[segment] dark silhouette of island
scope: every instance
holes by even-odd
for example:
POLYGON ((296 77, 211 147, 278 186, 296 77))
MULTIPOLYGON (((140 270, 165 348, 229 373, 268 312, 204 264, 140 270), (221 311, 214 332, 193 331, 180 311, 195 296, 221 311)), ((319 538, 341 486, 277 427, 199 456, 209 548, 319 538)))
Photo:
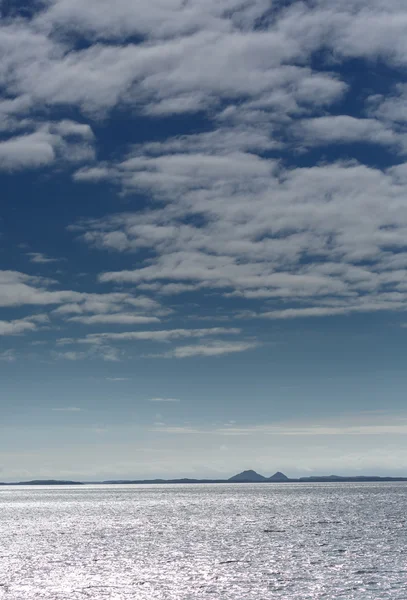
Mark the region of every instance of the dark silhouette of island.
POLYGON ((246 470, 230 478, 229 481, 238 483, 241 482, 248 482, 246 481, 255 482, 263 482, 267 480, 267 478, 259 474, 253 470, 246 470))
POLYGON ((0 485, 17 485, 15 486, 24 485, 47 485, 45 486, 54 485, 83 485, 83 482, 66 480, 56 480, 53 479, 49 480, 36 480, 16 482, 8 483, 0 482, 0 485))
POLYGON ((285 482, 290 481, 288 477, 284 474, 280 472, 276 472, 273 476, 267 477, 263 476, 252 470, 246 470, 228 479, 229 482, 233 482, 237 483, 242 482, 249 482, 253 483, 258 482, 285 482))
POLYGON ((275 473, 275 474, 268 478, 268 481, 273 482, 284 482, 289 481, 289 479, 286 475, 279 471, 275 473))
POLYGON ((227 480, 228 482, 237 483, 296 483, 329 482, 361 482, 365 481, 369 482, 382 481, 407 481, 407 477, 392 477, 370 476, 340 476, 336 475, 320 476, 312 476, 296 478, 289 478, 283 473, 278 471, 273 475, 269 477, 263 476, 252 470, 247 470, 236 475, 227 480))
POLYGON ((227 479, 193 479, 189 478, 171 479, 133 480, 112 480, 87 482, 60 480, 37 480, 16 482, 10 483, 0 482, 0 486, 9 485, 19 486, 20 485, 44 485, 48 486, 57 485, 72 485, 97 484, 171 484, 234 484, 257 483, 261 484, 270 483, 329 483, 352 482, 398 482, 407 481, 407 477, 367 476, 362 475, 358 476, 340 476, 336 475, 320 476, 311 476, 296 478, 289 478, 283 473, 278 471, 270 477, 266 477, 253 470, 246 470, 227 479))

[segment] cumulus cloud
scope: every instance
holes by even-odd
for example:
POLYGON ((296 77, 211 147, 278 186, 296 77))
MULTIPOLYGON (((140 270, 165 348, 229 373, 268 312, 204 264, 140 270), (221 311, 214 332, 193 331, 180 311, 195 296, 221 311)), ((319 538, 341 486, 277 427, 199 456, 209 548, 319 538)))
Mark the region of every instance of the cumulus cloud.
POLYGON ((148 148, 140 163, 140 147, 134 160, 128 158, 126 169, 131 171, 135 163, 138 175, 158 176, 140 180, 149 192, 167 204, 141 213, 126 213, 82 224, 84 241, 99 248, 112 249, 111 234, 120 234, 119 252, 133 252, 146 248, 153 250, 155 257, 134 269, 100 274, 101 282, 139 285, 155 291, 174 294, 207 289, 212 289, 227 297, 235 296, 249 299, 297 302, 296 313, 284 312, 284 307, 268 313, 267 317, 312 316, 374 310, 405 310, 407 301, 405 281, 407 264, 404 249, 407 220, 404 198, 407 191, 401 165, 384 171, 353 162, 342 162, 305 168, 282 168, 271 161, 255 156, 246 163, 246 170, 240 168, 240 157, 231 151, 227 163, 201 162, 202 154, 190 153, 187 141, 183 155, 169 153, 156 158, 148 148))
POLYGON ((249 27, 267 10, 269 3, 265 0, 228 0, 221 3, 209 0, 203 5, 197 0, 186 3, 173 0, 164 3, 141 1, 137 11, 130 0, 119 0, 114 8, 108 0, 90 0, 85 6, 76 0, 58 0, 50 2, 50 9, 38 16, 38 21, 50 27, 66 27, 97 39, 122 39, 136 34, 152 36, 158 38, 174 37, 192 33, 204 29, 210 29, 222 31, 227 30, 228 18, 234 24, 249 27))
MULTIPOLYGON (((0 29, 0 49, 2 57, 0 81, 8 93, 0 105, 0 122, 12 131, 31 124, 31 131, 14 135, 0 144, 1 165, 8 169, 43 166, 52 163, 58 153, 85 163, 92 158, 85 145, 93 140, 88 124, 65 121, 57 123, 41 121, 37 115, 46 114, 49 107, 76 107, 88 118, 121 105, 155 116, 211 110, 210 116, 219 122, 256 126, 260 145, 270 147, 281 142, 281 121, 315 112, 341 98, 348 88, 348 83, 340 78, 332 60, 332 69, 313 69, 307 63, 315 52, 323 47, 338 60, 349 58, 384 59, 396 65, 405 65, 406 9, 398 3, 336 3, 331 0, 319 0, 311 4, 300 2, 270 5, 266 0, 229 0, 225 2, 143 2, 136 12, 130 0, 120 0, 114 7, 105 0, 81 3, 76 0, 54 0, 33 8, 29 17, 5 20, 0 29), (76 35, 84 36, 89 45, 78 49, 69 44, 76 35), (80 138, 80 144, 74 149, 67 147, 67 139, 80 138)), ((109 168, 94 165, 77 174, 77 178, 102 178, 109 174, 109 168)), ((381 131, 377 123, 376 141, 390 144, 391 131, 381 131)))
MULTIPOLYGON (((363 3, 353 6, 320 1, 309 5, 299 2, 272 7, 265 0, 216 2, 143 2, 137 11, 129 0, 122 0, 113 8, 107 1, 82 3, 75 0, 50 2, 30 18, 7 21, 0 30, 0 49, 5 57, 0 75, 10 91, 13 103, 4 107, 4 119, 12 119, 16 113, 25 114, 38 107, 74 105, 88 114, 109 110, 118 104, 127 104, 153 115, 169 114, 217 108, 221 99, 228 103, 229 114, 233 113, 244 97, 244 107, 238 112, 241 117, 267 112, 271 118, 287 114, 300 114, 311 106, 325 106, 340 97, 348 87, 333 72, 314 72, 304 62, 324 44, 338 55, 368 58, 385 56, 397 63, 405 61, 405 11, 401 5, 395 9, 387 5, 373 6, 363 3), (84 49, 71 48, 68 42, 73 33, 83 35, 91 44, 84 49), (264 24, 261 29, 253 28, 259 19, 264 24)), ((42 160, 51 160, 47 154, 42 160)))
POLYGON ((53 163, 58 159, 71 161, 75 163, 93 159, 94 153, 91 143, 93 135, 89 126, 65 121, 60 123, 50 123, 43 125, 38 125, 36 131, 15 136, 0 142, 0 170, 11 171, 44 167, 53 163))
MULTIPOLYGON (((25 273, 14 271, 0 271, 0 307, 17 307, 31 305, 45 306, 52 305, 58 305, 52 312, 53 317, 58 317, 88 324, 108 323, 127 324, 147 323, 160 321, 157 315, 164 315, 169 314, 169 310, 161 306, 159 302, 144 295, 120 292, 106 293, 94 293, 78 292, 74 290, 56 290, 57 282, 41 277, 32 276, 25 273), (129 309, 134 310, 139 312, 129 312, 129 309)), ((31 321, 40 319, 48 321, 48 316, 37 316, 30 317, 31 321)), ((45 257, 40 255, 41 263, 45 257)), ((33 257, 37 259, 37 254, 33 257)), ((27 323, 25 319, 22 323, 27 323)))
POLYGON ((8 140, 0 142, 0 169, 7 170, 12 170, 24 168, 35 168, 52 163, 56 159, 51 137, 47 135, 43 135, 38 133, 29 134, 12 138, 8 140))
POLYGON ((360 119, 346 115, 341 115, 337 116, 326 116, 302 120, 294 129, 302 144, 312 146, 323 145, 327 145, 339 143, 347 144, 352 143, 374 143, 386 146, 393 146, 402 153, 406 148, 406 139, 405 134, 397 132, 391 127, 376 119, 372 119, 368 118, 360 119))
MULTIPOLYGON (((197 292, 215 294, 224 304, 244 301, 259 305, 249 313, 256 318, 281 319, 347 314, 353 312, 406 309, 407 164, 400 163, 405 149, 404 112, 405 84, 398 82, 389 91, 367 89, 358 92, 359 114, 347 114, 340 103, 354 92, 352 77, 343 66, 349 60, 380 61, 395 70, 406 67, 407 10, 403 2, 316 0, 312 2, 270 3, 264 0, 142 2, 136 12, 131 0, 119 0, 114 6, 106 1, 49 0, 17 18, 9 17, 0 24, 0 84, 5 95, 0 100, 0 169, 11 171, 74 164, 76 184, 110 182, 124 193, 144 196, 145 209, 88 220, 71 227, 86 244, 99 249, 131 255, 125 269, 107 270, 99 275, 99 283, 120 288, 97 294, 58 289, 58 284, 15 271, 0 271, 0 305, 7 308, 28 305, 52 306, 52 319, 91 326, 155 324, 175 310, 162 305, 171 296, 197 292), (118 109, 155 119, 199 112, 205 124, 201 131, 142 143, 114 151, 114 159, 96 160, 94 123, 118 109), (350 159, 349 146, 368 143, 393 154, 393 165, 382 169, 350 159), (317 162, 307 158, 302 167, 293 165, 298 157, 327 145, 343 158, 317 162), (76 118, 61 118, 64 111, 76 118), (78 35, 85 43, 75 46, 78 35)), ((193 334, 175 328, 164 330, 101 333, 85 339, 97 345, 103 339, 160 341, 229 333, 193 334)), ((227 346, 221 343, 174 349, 174 353, 227 353, 227 346)), ((40 253, 30 253, 30 260, 38 264, 56 260, 40 253)))
POLYGON ((52 282, 43 278, 36 277, 23 273, 15 271, 0 271, 0 306, 4 307, 8 307, 28 305, 46 305, 59 304, 71 300, 81 299, 81 294, 73 291, 53 291, 50 287, 52 288, 52 282))
POLYGON ((336 3, 331 0, 319 0, 310 4, 299 2, 271 6, 266 0, 237 0, 181 3, 177 0, 164 3, 143 1, 136 11, 130 0, 121 0, 113 6, 106 0, 81 3, 77 0, 54 0, 34 11, 31 18, 7 20, 0 29, 0 48, 4 57, 0 76, 12 93, 13 104, 8 107, 10 116, 17 111, 28 113, 31 107, 71 104, 89 113, 111 108, 120 103, 129 104, 151 114, 168 114, 213 108, 222 97, 234 109, 238 99, 244 98, 245 109, 254 115, 259 109, 281 114, 300 112, 308 107, 332 102, 344 92, 346 85, 327 71, 314 73, 305 63, 312 53, 324 46, 338 57, 385 58, 396 64, 405 64, 406 11, 402 4, 378 2, 336 3), (89 47, 78 49, 68 46, 75 34, 89 40, 89 47), (262 22, 262 28, 254 29, 257 22, 262 22))
POLYGON ((37 324, 32 320, 24 318, 25 319, 21 319, 12 321, 0 321, 0 336, 11 335, 15 335, 23 333, 30 331, 35 331, 37 328, 37 324))

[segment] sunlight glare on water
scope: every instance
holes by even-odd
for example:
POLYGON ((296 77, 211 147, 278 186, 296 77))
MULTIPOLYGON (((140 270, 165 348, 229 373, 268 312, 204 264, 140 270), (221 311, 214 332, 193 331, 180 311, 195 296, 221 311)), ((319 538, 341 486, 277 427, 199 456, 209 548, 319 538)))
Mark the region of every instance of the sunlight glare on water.
POLYGON ((110 486, 95 485, 72 487, 0 487, 0 600, 82 600, 86 599, 133 600, 149 600, 210 598, 222 600, 261 600, 267 598, 294 600, 321 599, 362 600, 407 600, 407 550, 406 539, 407 485, 402 483, 366 484, 306 484, 110 486))

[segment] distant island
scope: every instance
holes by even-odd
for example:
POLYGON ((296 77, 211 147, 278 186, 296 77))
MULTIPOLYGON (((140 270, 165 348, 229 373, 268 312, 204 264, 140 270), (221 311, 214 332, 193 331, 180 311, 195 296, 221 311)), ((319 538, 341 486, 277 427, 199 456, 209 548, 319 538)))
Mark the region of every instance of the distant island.
POLYGON ((296 478, 289 478, 283 473, 278 471, 268 478, 252 470, 246 470, 227 479, 194 479, 190 478, 170 479, 134 480, 111 480, 91 482, 85 482, 53 479, 49 480, 36 480, 8 483, 0 482, 0 486, 11 485, 15 486, 26 485, 73 485, 98 484, 110 485, 117 484, 211 484, 221 483, 223 484, 268 483, 322 483, 327 482, 331 483, 352 482, 394 482, 407 481, 407 477, 366 476, 362 475, 358 476, 340 476, 336 475, 320 476, 311 476, 296 478))
POLYGON ((296 478, 290 478, 281 472, 277 472, 273 475, 269 477, 265 477, 252 470, 246 470, 228 479, 228 482, 239 483, 301 483, 324 482, 356 482, 395 481, 407 481, 407 477, 367 476, 362 475, 358 476, 341 476, 337 475, 319 476, 311 476, 296 478))
POLYGON ((58 480, 53 479, 49 480, 35 480, 18 482, 14 482, 10 483, 0 482, 0 485, 13 485, 17 486, 22 485, 83 485, 83 482, 66 480, 58 480))

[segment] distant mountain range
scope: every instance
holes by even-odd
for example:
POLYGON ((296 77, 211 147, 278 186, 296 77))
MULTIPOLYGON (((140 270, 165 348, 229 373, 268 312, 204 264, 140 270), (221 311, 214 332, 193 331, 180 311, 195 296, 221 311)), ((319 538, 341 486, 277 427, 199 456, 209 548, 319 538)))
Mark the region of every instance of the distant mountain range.
MULTIPOLYGON (((286 475, 279 471, 270 477, 266 477, 253 470, 246 470, 227 479, 193 479, 189 478, 173 479, 133 480, 113 480, 93 482, 87 482, 85 483, 104 484, 187 484, 232 483, 293 483, 334 482, 376 482, 407 481, 407 477, 356 476, 340 476, 336 475, 322 476, 312 476, 297 478, 288 478, 286 475)), ((17 486, 22 485, 83 485, 85 482, 51 479, 53 480, 35 480, 23 482, 9 483, 0 482, 0 485, 13 485, 17 486)))

